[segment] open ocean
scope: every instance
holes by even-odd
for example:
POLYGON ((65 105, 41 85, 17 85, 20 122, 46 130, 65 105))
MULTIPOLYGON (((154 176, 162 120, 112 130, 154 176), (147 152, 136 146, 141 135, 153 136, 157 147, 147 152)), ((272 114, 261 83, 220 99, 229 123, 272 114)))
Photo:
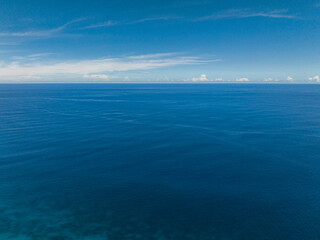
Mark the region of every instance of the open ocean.
POLYGON ((320 239, 320 85, 314 85, 176 84, 64 84, 0 85, 0 240, 214 240, 268 240, 320 239))

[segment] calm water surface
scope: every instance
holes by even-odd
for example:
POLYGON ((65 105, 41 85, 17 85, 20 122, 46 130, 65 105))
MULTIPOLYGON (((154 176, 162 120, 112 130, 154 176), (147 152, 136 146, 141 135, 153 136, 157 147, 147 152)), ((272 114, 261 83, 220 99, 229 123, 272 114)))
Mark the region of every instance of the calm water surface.
POLYGON ((320 86, 314 85, 135 85, 110 84, 106 85, 0 85, 0 240, 7 240, 161 240, 184 240, 241 239, 245 240, 274 239, 320 239, 320 86))

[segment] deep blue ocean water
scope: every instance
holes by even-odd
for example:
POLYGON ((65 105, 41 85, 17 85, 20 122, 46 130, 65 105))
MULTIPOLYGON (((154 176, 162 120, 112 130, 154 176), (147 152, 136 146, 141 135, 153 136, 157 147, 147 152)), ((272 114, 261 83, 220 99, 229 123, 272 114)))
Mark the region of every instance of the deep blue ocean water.
POLYGON ((0 85, 0 240, 136 240, 140 239, 155 240, 209 240, 310 239, 320 239, 320 85, 191 85, 141 84, 53 85, 0 85))

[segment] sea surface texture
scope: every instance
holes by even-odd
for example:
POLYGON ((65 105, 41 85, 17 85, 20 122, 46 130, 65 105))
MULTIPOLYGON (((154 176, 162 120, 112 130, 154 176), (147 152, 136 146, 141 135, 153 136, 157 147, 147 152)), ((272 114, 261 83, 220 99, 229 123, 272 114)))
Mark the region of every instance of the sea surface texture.
POLYGON ((0 85, 0 240, 221 240, 273 240, 320 239, 320 85, 228 85, 156 84, 34 85, 0 85))

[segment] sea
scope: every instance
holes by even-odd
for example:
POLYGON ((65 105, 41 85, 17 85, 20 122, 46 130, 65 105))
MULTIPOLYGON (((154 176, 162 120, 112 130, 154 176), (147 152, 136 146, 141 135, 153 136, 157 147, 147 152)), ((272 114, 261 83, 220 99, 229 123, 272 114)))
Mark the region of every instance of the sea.
POLYGON ((0 89, 0 240, 245 240, 320 240, 320 85, 266 84, 1 84, 0 89))

